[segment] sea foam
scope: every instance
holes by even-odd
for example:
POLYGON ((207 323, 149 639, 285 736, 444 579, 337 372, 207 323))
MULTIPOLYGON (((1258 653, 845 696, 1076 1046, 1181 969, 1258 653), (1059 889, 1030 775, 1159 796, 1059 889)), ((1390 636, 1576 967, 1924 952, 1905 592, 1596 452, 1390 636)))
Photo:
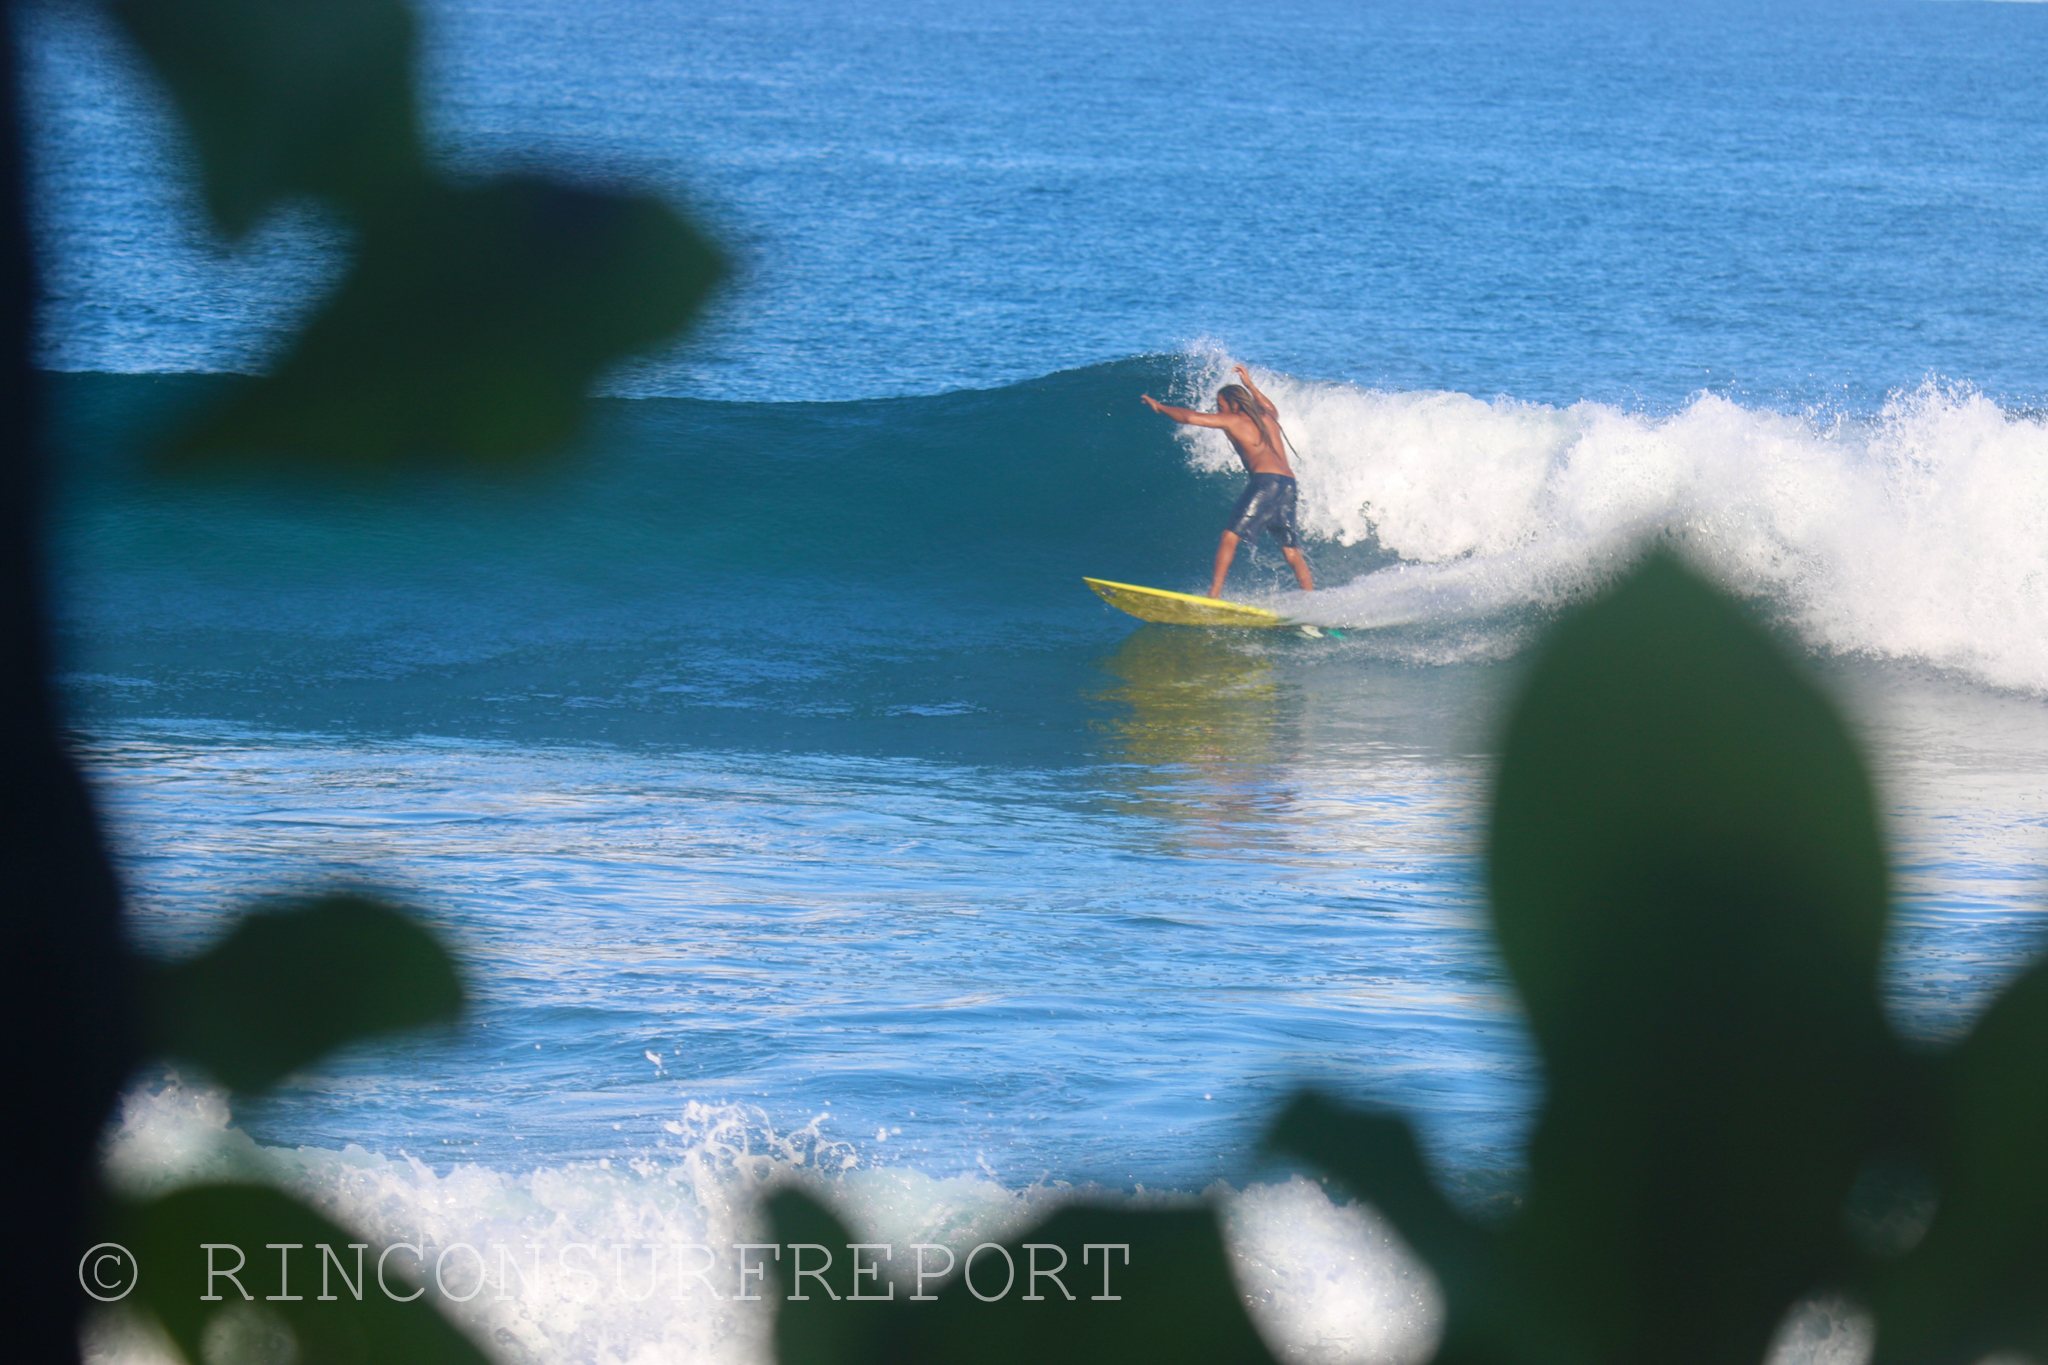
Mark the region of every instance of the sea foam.
MULTIPOLYGON (((470 1163, 436 1168, 407 1153, 266 1148, 235 1127, 219 1092, 175 1079, 131 1091, 108 1144, 106 1165, 115 1186, 135 1195, 155 1194, 204 1180, 257 1180, 281 1186, 373 1244, 410 1243, 444 1276, 425 1280, 451 1317, 501 1361, 627 1364, 686 1361, 769 1365, 773 1302, 712 1297, 712 1285, 675 1272, 677 1249, 767 1240, 758 1202, 766 1191, 794 1183, 829 1201, 869 1242, 960 1246, 1011 1236, 1078 1191, 1043 1184, 1017 1189, 978 1177, 936 1178, 901 1166, 871 1167, 853 1144, 830 1141, 813 1128, 778 1133, 760 1111, 741 1105, 687 1103, 665 1126, 675 1143, 634 1157, 510 1172, 470 1163)), ((1335 1202, 1318 1183, 1299 1178, 1235 1190, 1220 1184, 1205 1193, 1223 1215, 1233 1267, 1255 1320, 1287 1362, 1421 1364, 1440 1334, 1441 1304, 1432 1278, 1368 1208, 1335 1202)), ((175 1360, 162 1340, 130 1315, 96 1320, 88 1337, 88 1359, 99 1365, 154 1365, 175 1360)), ((220 1328, 249 1342, 277 1329, 257 1316, 220 1328)), ((1097 1193, 1089 1197, 1149 1203, 1160 1196, 1097 1193)))
MULTIPOLYGON (((666 1126, 678 1143, 645 1156, 511 1172, 466 1163, 438 1169, 406 1153, 266 1148, 235 1127, 220 1092, 173 1078, 132 1090, 106 1146, 107 1176, 130 1196, 147 1196, 207 1180, 254 1180, 282 1187, 373 1244, 410 1243, 438 1270, 425 1280, 448 1314, 497 1360, 527 1363, 772 1365, 771 1297, 745 1303, 664 1268, 661 1249, 765 1241, 758 1201, 766 1191, 794 1183, 829 1201, 868 1242, 966 1244, 1013 1235, 1077 1191, 1043 1184, 1017 1190, 977 1177, 934 1178, 900 1167, 869 1168, 853 1145, 826 1140, 814 1128, 779 1134, 748 1106, 688 1104, 666 1126)), ((1370 1207, 1335 1200, 1324 1185, 1299 1176, 1236 1190, 1221 1182, 1203 1193, 1221 1215, 1230 1263, 1252 1317, 1284 1365, 1424 1365, 1442 1336, 1443 1303, 1435 1279, 1370 1207)), ((1789 1314, 1767 1365, 1863 1365, 1873 1344, 1869 1322, 1851 1303, 1816 1299, 1789 1314)), ((178 1358, 153 1326, 118 1310, 91 1321, 85 1347, 91 1365, 173 1365, 178 1358)), ((207 1346, 259 1359, 291 1359, 289 1336, 254 1307, 216 1322, 207 1346)), ((1139 1204, 1159 1202, 1142 1191, 1103 1197, 1139 1204)))

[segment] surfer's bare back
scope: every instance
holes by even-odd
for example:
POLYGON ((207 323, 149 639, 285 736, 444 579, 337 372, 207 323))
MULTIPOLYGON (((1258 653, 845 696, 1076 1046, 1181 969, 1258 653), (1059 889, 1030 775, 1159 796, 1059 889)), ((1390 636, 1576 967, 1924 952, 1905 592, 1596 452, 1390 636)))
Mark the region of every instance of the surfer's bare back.
POLYGON ((1275 404, 1257 388, 1243 364, 1234 367, 1243 384, 1226 384, 1216 395, 1216 412, 1210 413, 1160 403, 1148 394, 1141 397, 1149 407, 1179 423, 1223 430, 1245 467, 1249 481, 1233 510, 1217 551, 1210 596, 1219 599, 1240 541, 1255 538, 1263 529, 1273 534, 1304 592, 1314 589, 1310 569, 1300 549, 1296 524, 1297 482, 1287 461, 1275 404))

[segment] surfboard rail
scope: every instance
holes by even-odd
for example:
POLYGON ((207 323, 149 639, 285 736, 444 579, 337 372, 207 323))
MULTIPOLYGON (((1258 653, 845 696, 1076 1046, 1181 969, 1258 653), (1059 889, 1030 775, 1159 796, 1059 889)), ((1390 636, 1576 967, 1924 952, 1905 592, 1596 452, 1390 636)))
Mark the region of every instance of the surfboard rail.
POLYGON ((1109 604, 1137 618, 1151 623, 1234 628, 1270 629, 1292 625, 1289 617, 1257 606, 1225 600, 1085 577, 1083 581, 1109 604))

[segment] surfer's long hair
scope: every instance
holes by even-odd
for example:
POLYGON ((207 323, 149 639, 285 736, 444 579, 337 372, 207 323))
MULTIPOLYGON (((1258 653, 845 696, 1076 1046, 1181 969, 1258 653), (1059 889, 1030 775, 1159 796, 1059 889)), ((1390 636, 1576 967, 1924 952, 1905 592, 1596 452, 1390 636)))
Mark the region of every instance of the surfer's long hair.
POLYGON ((1216 395, 1218 403, 1227 402, 1233 407, 1253 419, 1268 447, 1278 452, 1281 448, 1268 427, 1263 407, 1244 386, 1234 383, 1223 385, 1216 395))

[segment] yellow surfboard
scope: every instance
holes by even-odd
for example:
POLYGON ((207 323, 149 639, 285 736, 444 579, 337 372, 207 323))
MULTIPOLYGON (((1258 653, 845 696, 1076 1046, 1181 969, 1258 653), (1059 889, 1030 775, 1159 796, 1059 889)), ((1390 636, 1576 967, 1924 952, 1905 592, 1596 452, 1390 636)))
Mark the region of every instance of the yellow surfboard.
POLYGON ((1142 620, 1155 623, 1199 626, 1268 629, 1291 625, 1289 618, 1264 608, 1224 600, 1084 577, 1083 581, 1111 605, 1142 620))

